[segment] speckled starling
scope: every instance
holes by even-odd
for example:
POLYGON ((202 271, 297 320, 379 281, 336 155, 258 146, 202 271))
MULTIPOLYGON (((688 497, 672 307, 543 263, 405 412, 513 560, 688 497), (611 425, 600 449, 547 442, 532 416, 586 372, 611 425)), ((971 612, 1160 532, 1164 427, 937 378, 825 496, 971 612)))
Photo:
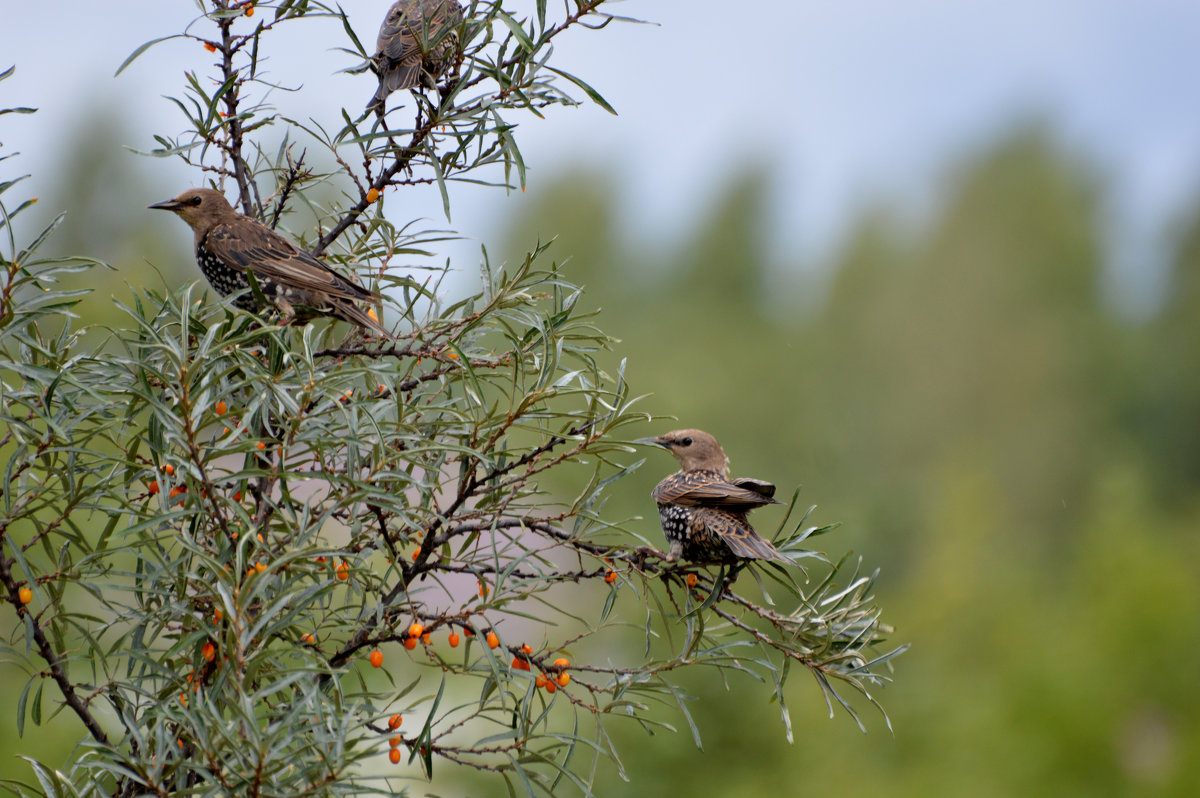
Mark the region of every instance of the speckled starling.
POLYGON ((458 54, 459 42, 458 29, 463 19, 463 11, 457 0, 399 0, 390 7, 379 31, 376 54, 372 60, 379 79, 379 87, 367 108, 382 115, 388 95, 395 91, 420 86, 435 88, 438 80, 453 64, 458 54))
MULTIPOLYGON (((194 230, 196 260, 209 283, 223 296, 250 288, 247 271, 253 273, 263 296, 281 311, 283 325, 298 317, 302 319, 317 315, 333 316, 392 338, 358 303, 379 301, 380 296, 333 270, 262 223, 235 211, 220 192, 204 188, 187 190, 170 200, 153 204, 149 208, 173 211, 194 230)), ((243 293, 235 302, 240 308, 255 311, 262 310, 252 293, 243 293)))
POLYGON ((678 560, 681 556, 690 561, 704 563, 729 563, 744 559, 762 559, 791 564, 789 559, 777 551, 771 543, 757 534, 747 520, 748 511, 764 505, 778 503, 774 498, 775 485, 752 478, 728 479, 728 458, 714 437, 700 430, 689 429, 671 432, 655 438, 640 438, 639 442, 657 445, 670 451, 680 462, 681 470, 669 476, 657 485, 652 494, 658 506, 661 525, 670 546, 668 561, 678 560))

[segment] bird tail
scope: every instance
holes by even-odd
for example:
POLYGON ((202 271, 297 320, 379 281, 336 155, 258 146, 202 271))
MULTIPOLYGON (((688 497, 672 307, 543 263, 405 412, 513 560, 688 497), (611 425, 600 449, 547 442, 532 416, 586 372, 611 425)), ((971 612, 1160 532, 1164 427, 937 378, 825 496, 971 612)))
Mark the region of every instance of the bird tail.
POLYGON ((409 58, 398 63, 385 64, 382 68, 379 78, 379 86, 367 107, 368 112, 372 110, 381 115, 384 113, 386 99, 392 92, 417 86, 420 78, 421 61, 419 53, 415 58, 409 58))
POLYGON ((337 302, 335 316, 364 328, 369 329, 392 341, 400 340, 396 336, 381 325, 372 314, 364 310, 355 303, 349 301, 337 302))
POLYGON ((767 540, 753 532, 749 535, 728 538, 724 539, 730 549, 737 557, 749 559, 759 559, 772 561, 790 565, 794 564, 791 560, 781 553, 767 540))

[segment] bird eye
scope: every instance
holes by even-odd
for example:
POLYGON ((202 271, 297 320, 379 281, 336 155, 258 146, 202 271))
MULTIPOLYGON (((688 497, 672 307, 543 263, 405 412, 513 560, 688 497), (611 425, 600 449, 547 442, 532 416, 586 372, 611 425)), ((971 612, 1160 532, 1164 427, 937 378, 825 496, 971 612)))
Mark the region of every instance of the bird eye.
POLYGON ((680 445, 685 446, 690 446, 693 441, 691 437, 685 437, 680 441, 680 445))
POLYGON ((194 206, 198 206, 202 201, 202 197, 196 196, 189 200, 188 204, 194 206))

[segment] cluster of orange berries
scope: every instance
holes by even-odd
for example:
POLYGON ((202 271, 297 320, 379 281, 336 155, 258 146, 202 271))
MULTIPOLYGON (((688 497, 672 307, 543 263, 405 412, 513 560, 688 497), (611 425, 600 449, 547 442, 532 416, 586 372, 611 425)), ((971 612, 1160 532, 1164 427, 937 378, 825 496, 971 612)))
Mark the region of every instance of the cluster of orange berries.
MULTIPOLYGON (((558 687, 566 687, 570 681, 570 675, 565 669, 571 664, 566 657, 560 657, 553 662, 553 673, 549 669, 535 678, 535 687, 546 689, 550 693, 554 693, 558 687)), ((530 646, 523 644, 518 655, 513 658, 511 669, 529 672, 531 668, 529 656, 533 653, 530 646)))

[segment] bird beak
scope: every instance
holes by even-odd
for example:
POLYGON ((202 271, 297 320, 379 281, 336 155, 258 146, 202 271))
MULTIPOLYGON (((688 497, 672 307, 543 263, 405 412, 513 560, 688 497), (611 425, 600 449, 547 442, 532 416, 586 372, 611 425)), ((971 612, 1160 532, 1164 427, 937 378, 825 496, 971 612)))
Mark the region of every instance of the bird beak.
POLYGON ((633 441, 635 443, 654 445, 663 448, 667 448, 661 437, 649 437, 645 438, 640 438, 633 441))
POLYGON ((148 209, 162 209, 172 211, 178 211, 183 205, 175 199, 170 199, 168 200, 149 205, 148 209))

